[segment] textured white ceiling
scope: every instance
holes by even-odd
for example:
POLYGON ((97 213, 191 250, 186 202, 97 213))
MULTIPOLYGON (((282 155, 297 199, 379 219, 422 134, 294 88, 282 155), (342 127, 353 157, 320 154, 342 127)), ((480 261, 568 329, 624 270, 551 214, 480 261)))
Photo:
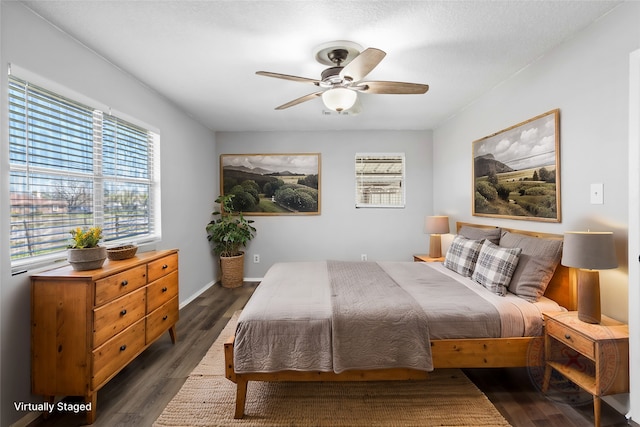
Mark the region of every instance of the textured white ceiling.
POLYGON ((490 89, 577 33, 617 5, 617 1, 232 1, 42 1, 24 0, 27 6, 116 65, 167 97, 211 129, 225 131, 252 130, 405 129, 432 129, 490 89), (323 105, 319 98, 282 111, 275 111, 274 107, 316 90, 312 85, 258 76, 254 71, 263 70, 318 79, 325 66, 315 61, 313 51, 316 46, 334 40, 350 40, 365 47, 375 47, 387 51, 387 57, 366 77, 371 80, 391 80, 430 84, 430 90, 424 95, 361 95, 362 113, 349 116, 323 115, 323 105))

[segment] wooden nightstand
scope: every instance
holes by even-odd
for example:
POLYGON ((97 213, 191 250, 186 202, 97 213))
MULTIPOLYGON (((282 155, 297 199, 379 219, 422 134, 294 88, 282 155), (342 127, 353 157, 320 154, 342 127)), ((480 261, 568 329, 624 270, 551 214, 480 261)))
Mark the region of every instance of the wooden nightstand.
POLYGON ((443 262, 445 258, 443 257, 431 257, 428 255, 423 255, 417 254, 419 255, 413 255, 414 261, 415 262, 443 262))
POLYGON ((603 315, 601 324, 591 324, 580 321, 577 316, 577 312, 563 312, 559 313, 544 313, 545 325, 545 358, 546 364, 542 392, 548 391, 552 370, 555 370, 593 396, 595 426, 600 427, 600 416, 601 396, 629 392, 629 361, 628 326, 603 315))

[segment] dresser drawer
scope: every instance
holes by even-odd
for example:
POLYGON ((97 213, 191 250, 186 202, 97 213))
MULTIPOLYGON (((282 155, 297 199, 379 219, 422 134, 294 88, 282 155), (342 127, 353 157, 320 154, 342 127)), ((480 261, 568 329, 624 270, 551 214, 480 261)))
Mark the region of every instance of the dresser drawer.
POLYGON ((147 312, 148 314, 167 302, 174 297, 178 296, 178 272, 175 271, 148 285, 147 290, 147 312))
POLYGON ((172 254, 151 262, 148 265, 148 279, 149 283, 154 281, 174 271, 178 270, 178 254, 172 254))
POLYGON ((145 318, 137 322, 96 349, 92 353, 93 372, 91 388, 95 389, 132 360, 145 346, 145 318))
POLYGON ((593 360, 595 359, 595 344, 593 341, 577 332, 570 329, 560 324, 552 319, 547 319, 545 327, 547 331, 547 334, 551 336, 589 358, 593 360))
POLYGON ((147 344, 151 343, 177 322, 179 317, 179 311, 178 298, 177 296, 172 299, 148 315, 146 321, 146 340, 147 344))
POLYGON ((147 265, 142 265, 123 272, 95 281, 95 305, 100 305, 143 286, 147 283, 147 265))
POLYGON ((94 310, 93 348, 100 346, 109 339, 144 317, 146 313, 146 288, 141 288, 117 299, 94 310))

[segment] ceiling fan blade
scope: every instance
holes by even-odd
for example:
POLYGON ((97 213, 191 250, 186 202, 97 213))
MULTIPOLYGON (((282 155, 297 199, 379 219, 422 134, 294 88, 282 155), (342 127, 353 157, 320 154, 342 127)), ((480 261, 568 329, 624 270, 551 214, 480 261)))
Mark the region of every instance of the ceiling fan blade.
POLYGON ((312 84, 319 85, 320 81, 316 79, 302 77, 290 75, 277 73, 262 71, 257 71, 256 74, 258 75, 276 78, 306 83, 310 83, 312 84))
POLYGON ((365 81, 356 83, 358 87, 364 86, 365 88, 359 90, 365 93, 384 94, 423 94, 427 92, 429 88, 429 86, 425 84, 410 83, 404 82, 382 81, 365 81))
POLYGON ((374 48, 367 48, 344 67, 340 73, 340 77, 344 78, 348 78, 355 82, 359 81, 372 71, 382 60, 386 54, 384 51, 374 48))
POLYGON ((301 97, 279 106, 274 109, 277 110, 282 110, 296 105, 313 99, 319 96, 321 96, 324 91, 319 91, 301 97))

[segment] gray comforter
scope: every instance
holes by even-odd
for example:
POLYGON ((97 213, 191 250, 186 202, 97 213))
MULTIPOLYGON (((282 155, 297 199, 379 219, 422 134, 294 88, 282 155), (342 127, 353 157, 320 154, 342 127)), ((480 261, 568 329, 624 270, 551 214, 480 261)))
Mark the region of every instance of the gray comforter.
POLYGON ((490 293, 480 286, 444 268, 441 264, 404 262, 354 263, 332 262, 296 262, 275 264, 267 273, 242 312, 237 326, 234 350, 235 372, 274 372, 286 370, 340 372, 347 369, 368 369, 402 367, 432 370, 429 339, 496 337, 538 335, 542 325, 540 311, 535 305, 515 296, 500 297, 490 293))
POLYGON ((338 373, 352 369, 381 369, 391 367, 411 368, 428 371, 432 370, 431 354, 427 316, 416 300, 394 281, 377 263, 365 262, 347 262, 329 261, 328 266, 331 289, 332 317, 333 370, 338 373))

